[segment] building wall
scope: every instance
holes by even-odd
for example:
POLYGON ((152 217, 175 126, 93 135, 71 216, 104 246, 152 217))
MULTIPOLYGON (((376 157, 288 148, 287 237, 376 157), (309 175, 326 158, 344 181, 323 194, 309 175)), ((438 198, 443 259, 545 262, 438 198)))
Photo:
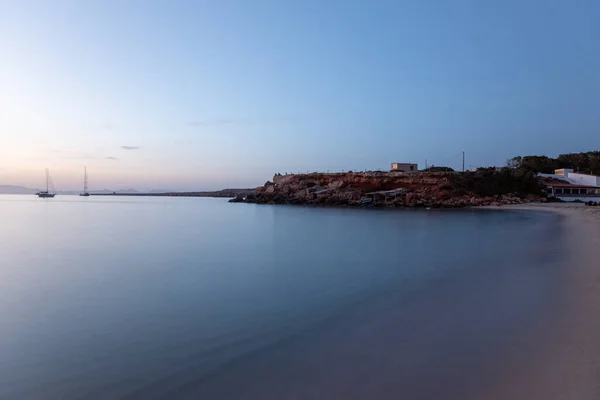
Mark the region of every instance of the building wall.
POLYGON ((570 173, 568 174, 568 178, 572 181, 577 184, 589 186, 600 186, 600 177, 595 177, 597 176, 575 173, 570 173))
POLYGON ((596 176, 571 172, 571 170, 556 170, 554 174, 537 173, 537 176, 543 178, 550 178, 557 179, 577 185, 590 186, 600 186, 600 177, 596 176))
POLYGON ((572 169, 565 168, 563 169, 559 169, 555 170, 555 175, 565 175, 565 176, 569 175, 569 174, 574 172, 574 170, 572 169))
POLYGON ((600 188, 588 188, 566 187, 557 187, 549 186, 548 189, 549 193, 554 196, 575 196, 584 195, 593 196, 597 195, 600 196, 600 188))
POLYGON ((394 171, 401 171, 409 173, 412 172, 417 172, 418 170, 418 164, 408 163, 391 163, 391 170, 394 171))

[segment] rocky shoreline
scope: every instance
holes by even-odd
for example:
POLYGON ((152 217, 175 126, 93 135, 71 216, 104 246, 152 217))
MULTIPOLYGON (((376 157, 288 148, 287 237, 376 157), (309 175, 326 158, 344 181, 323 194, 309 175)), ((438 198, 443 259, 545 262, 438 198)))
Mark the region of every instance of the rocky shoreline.
POLYGON ((430 173, 400 174, 389 172, 355 172, 326 174, 322 173, 283 175, 276 175, 253 193, 236 197, 229 202, 265 204, 322 205, 329 206, 362 207, 366 206, 399 207, 458 208, 478 206, 493 206, 545 201, 542 185, 528 183, 524 186, 519 178, 512 177, 510 171, 483 170, 474 172, 460 173, 430 173))

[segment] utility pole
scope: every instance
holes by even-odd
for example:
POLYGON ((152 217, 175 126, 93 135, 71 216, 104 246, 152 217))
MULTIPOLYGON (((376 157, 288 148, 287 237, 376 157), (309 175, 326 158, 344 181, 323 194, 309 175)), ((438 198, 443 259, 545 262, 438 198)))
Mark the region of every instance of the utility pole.
POLYGON ((462 170, 464 173, 465 169, 465 153, 463 150, 462 155, 462 170))

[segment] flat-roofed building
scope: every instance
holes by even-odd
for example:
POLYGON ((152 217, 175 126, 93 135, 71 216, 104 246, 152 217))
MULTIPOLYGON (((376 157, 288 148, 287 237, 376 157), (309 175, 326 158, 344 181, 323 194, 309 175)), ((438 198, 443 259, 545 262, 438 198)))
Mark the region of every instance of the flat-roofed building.
POLYGON ((600 177, 592 175, 577 173, 570 169, 557 169, 554 174, 537 174, 546 186, 548 193, 548 197, 553 197, 558 198, 564 201, 573 201, 577 200, 584 201, 600 201, 600 177))
POLYGON ((401 172, 408 173, 417 172, 418 170, 418 164, 410 163, 391 163, 391 171, 396 172, 401 172))

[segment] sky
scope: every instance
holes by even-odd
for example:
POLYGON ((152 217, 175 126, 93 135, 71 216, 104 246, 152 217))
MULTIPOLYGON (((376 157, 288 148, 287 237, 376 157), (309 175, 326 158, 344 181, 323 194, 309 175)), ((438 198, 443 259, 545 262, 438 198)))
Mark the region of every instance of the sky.
POLYGON ((44 184, 44 168, 49 168, 57 189, 73 189, 82 185, 84 165, 88 168, 90 189, 144 189, 199 190, 258 186, 277 173, 337 170, 388 169, 391 162, 416 162, 460 168, 462 150, 468 167, 502 165, 512 156, 533 154, 555 156, 559 153, 600 150, 600 1, 457 0, 449 1, 226 0, 194 1, 111 0, 67 1, 0 0, 0 183, 39 187, 44 184))

